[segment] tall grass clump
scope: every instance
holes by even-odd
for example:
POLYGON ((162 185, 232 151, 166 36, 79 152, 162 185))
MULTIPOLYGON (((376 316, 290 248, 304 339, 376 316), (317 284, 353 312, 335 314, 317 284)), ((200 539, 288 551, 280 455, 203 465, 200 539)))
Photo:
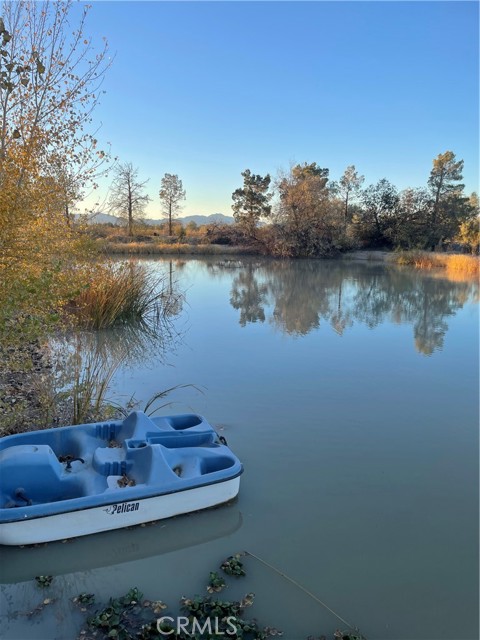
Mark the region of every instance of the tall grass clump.
POLYGON ((479 264, 480 266, 479 258, 474 256, 462 255, 454 254, 456 255, 451 255, 445 256, 447 273, 452 274, 459 274, 467 276, 478 277, 479 273, 479 264))
POLYGON ((445 269, 447 276, 454 277, 463 277, 470 278, 479 276, 479 258, 474 256, 461 254, 438 254, 419 251, 411 251, 398 254, 394 260, 395 264, 411 266, 421 269, 445 269))
POLYGON ((165 293, 162 278, 156 277, 143 265, 132 262, 117 264, 107 264, 96 266, 93 270, 88 283, 75 300, 73 306, 73 312, 81 326, 90 329, 101 329, 111 327, 117 324, 139 321, 154 320, 167 313, 172 302, 165 293))
POLYGON ((409 251, 407 252, 403 252, 397 255, 395 261, 397 264, 407 266, 413 266, 422 269, 430 269, 444 266, 437 255, 420 251, 409 251))

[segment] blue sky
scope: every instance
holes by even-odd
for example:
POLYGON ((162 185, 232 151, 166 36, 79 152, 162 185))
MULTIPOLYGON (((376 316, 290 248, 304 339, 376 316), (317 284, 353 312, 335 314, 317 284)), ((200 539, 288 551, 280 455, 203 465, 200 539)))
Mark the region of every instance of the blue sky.
POLYGON ((102 126, 98 138, 111 142, 114 155, 137 166, 142 179, 149 178, 148 191, 153 200, 148 209, 149 217, 160 217, 159 182, 166 172, 180 175, 187 193, 183 214, 222 212, 231 216, 231 192, 242 184, 241 171, 249 167, 255 173, 275 175, 293 162, 315 162, 330 169, 331 179, 338 179, 350 163, 366 176, 366 185, 386 176, 400 189, 426 185, 434 156, 449 149, 465 161, 464 180, 468 192, 478 189, 478 8, 477 2, 170 2, 93 1, 86 31, 97 40, 105 36, 115 57, 104 83, 105 93, 94 117, 102 126))

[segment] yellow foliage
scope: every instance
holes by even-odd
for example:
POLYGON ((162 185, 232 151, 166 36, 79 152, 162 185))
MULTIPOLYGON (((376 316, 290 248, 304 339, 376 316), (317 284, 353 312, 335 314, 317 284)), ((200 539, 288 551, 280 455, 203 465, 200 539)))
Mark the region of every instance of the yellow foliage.
POLYGON ((448 276, 457 280, 466 277, 479 277, 479 268, 480 262, 478 257, 461 254, 439 254, 416 251, 418 252, 406 252, 399 254, 396 258, 395 263, 402 265, 410 265, 420 269, 445 269, 448 276))
POLYGON ((479 258, 474 256, 462 255, 450 255, 446 257, 446 268, 448 274, 461 274, 469 276, 479 276, 479 258))
POLYGON ((0 278, 2 285, 0 292, 0 319, 4 335, 18 332, 20 340, 23 325, 36 325, 39 329, 58 317, 64 305, 79 292, 85 281, 85 268, 81 265, 89 260, 90 251, 85 241, 76 229, 71 228, 63 212, 58 191, 54 182, 35 174, 36 164, 31 157, 29 167, 25 158, 19 154, 14 158, 11 153, 0 166, 0 278))

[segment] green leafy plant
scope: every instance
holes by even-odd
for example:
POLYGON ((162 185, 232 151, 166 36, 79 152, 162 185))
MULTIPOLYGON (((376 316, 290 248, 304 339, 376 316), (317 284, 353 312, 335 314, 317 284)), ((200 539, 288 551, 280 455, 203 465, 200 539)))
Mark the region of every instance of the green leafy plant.
POLYGON ((223 561, 220 568, 228 575, 239 577, 247 575, 243 567, 243 564, 240 560, 241 554, 236 554, 229 557, 223 561))
POLYGON ((35 579, 37 586, 42 587, 40 588, 45 588, 50 586, 53 579, 53 576, 47 575, 39 575, 41 576, 36 576, 35 579))
POLYGON ((89 606, 94 604, 95 602, 95 595, 93 594, 86 593, 82 593, 71 600, 76 604, 78 604, 84 606, 89 606))
POLYGON ((225 581, 223 577, 219 576, 217 572, 210 572, 209 578, 209 582, 206 590, 210 593, 216 592, 220 592, 226 585, 225 581))

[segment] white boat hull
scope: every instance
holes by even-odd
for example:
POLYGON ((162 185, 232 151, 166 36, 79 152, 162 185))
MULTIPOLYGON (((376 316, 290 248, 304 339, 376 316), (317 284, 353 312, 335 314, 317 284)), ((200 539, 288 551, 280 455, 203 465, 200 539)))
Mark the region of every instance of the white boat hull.
POLYGON ((142 524, 208 508, 227 502, 237 496, 239 490, 240 476, 228 480, 169 494, 89 508, 58 514, 39 517, 0 524, 0 545, 25 545, 48 542, 82 536, 142 524))

